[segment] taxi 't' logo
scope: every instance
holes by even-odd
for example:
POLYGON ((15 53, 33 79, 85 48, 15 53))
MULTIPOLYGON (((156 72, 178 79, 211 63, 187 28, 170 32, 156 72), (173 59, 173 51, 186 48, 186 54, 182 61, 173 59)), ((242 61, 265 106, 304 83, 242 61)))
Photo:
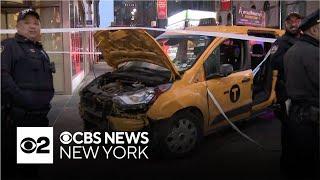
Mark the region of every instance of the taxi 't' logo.
POLYGON ((239 85, 236 84, 232 86, 230 90, 230 98, 231 102, 235 103, 236 102, 239 100, 240 96, 240 89, 239 85))

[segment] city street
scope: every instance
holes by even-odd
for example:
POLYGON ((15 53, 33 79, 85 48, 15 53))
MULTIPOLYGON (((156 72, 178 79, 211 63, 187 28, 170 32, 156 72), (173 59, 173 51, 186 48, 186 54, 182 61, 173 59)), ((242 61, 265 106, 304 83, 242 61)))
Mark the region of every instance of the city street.
MULTIPOLYGON (((192 154, 192 156, 173 160, 166 160, 152 157, 148 160, 108 160, 101 158, 98 160, 59 160, 58 154, 54 155, 54 165, 42 165, 40 169, 40 174, 42 179, 59 179, 63 178, 70 179, 92 178, 107 179, 122 179, 142 177, 152 177, 152 179, 169 178, 177 178, 191 177, 195 178, 206 177, 210 177, 220 179, 228 179, 232 178, 243 179, 281 179, 279 166, 280 150, 280 122, 269 113, 264 116, 239 125, 241 130, 264 146, 265 150, 260 149, 254 144, 248 141, 230 128, 212 134, 205 138, 197 151, 192 154)), ((79 131, 83 131, 83 124, 78 112, 79 97, 77 92, 71 96, 63 95, 56 95, 52 102, 53 107, 49 114, 50 124, 54 126, 55 140, 57 140, 60 133, 65 130, 72 132, 79 131)), ((109 70, 105 63, 99 63, 94 65, 94 71, 97 76, 109 70)), ((92 71, 82 83, 81 87, 91 81, 94 77, 92 71)), ((55 145, 56 153, 60 152, 55 145)))
POLYGON ((1 152, 1 179, 12 175, 15 179, 67 180, 92 179, 130 179, 167 180, 171 179, 218 180, 279 180, 306 179, 314 174, 319 164, 319 86, 318 69, 319 52, 319 0, 302 1, 276 0, 271 1, 225 0, 63 0, 52 1, 18 0, 2 0, 1 5, 1 119, 1 152), (277 109, 277 118, 271 109, 277 109))

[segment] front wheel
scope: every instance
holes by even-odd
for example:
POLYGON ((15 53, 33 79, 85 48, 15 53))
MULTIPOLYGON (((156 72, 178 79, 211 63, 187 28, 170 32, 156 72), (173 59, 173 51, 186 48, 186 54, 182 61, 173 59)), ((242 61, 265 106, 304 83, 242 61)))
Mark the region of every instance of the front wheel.
POLYGON ((175 115, 170 119, 166 122, 159 123, 157 128, 154 130, 157 135, 156 139, 158 139, 158 144, 155 148, 159 149, 161 154, 166 156, 173 157, 180 157, 185 156, 191 152, 196 149, 202 137, 202 133, 200 125, 200 116, 190 112, 182 112, 175 115))

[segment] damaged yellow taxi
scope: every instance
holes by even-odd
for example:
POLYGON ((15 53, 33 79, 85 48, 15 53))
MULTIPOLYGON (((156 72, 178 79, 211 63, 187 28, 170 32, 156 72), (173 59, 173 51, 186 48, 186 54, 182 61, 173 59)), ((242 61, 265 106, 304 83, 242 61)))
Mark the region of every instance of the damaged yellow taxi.
MULTIPOLYGON (((232 122, 247 119, 271 106, 275 101, 275 90, 276 72, 272 72, 269 57, 260 68, 259 72, 254 75, 252 70, 262 62, 271 47, 271 43, 257 40, 243 40, 238 38, 191 34, 186 34, 174 32, 165 32, 155 39, 144 30, 132 29, 122 29, 124 30, 97 31, 94 36, 96 43, 108 65, 115 69, 111 72, 107 72, 95 79, 80 91, 80 113, 86 128, 107 128, 114 131, 133 131, 146 130, 150 131, 158 146, 163 152, 176 156, 184 155, 192 150, 198 145, 201 138, 228 124, 208 95, 208 91, 212 92, 222 109, 232 122)), ((284 32, 273 29, 239 26, 200 26, 189 29, 195 31, 229 33, 271 38, 275 38, 284 32)))

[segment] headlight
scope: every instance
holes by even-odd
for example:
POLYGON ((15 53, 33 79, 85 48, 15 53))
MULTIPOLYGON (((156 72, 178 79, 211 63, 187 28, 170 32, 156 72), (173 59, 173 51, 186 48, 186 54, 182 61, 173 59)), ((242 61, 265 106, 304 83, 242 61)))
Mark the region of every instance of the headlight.
POLYGON ((148 88, 133 92, 135 93, 130 93, 124 94, 120 96, 117 96, 113 98, 113 101, 118 107, 126 109, 144 109, 147 105, 153 98, 155 94, 155 92, 153 88, 148 88))

